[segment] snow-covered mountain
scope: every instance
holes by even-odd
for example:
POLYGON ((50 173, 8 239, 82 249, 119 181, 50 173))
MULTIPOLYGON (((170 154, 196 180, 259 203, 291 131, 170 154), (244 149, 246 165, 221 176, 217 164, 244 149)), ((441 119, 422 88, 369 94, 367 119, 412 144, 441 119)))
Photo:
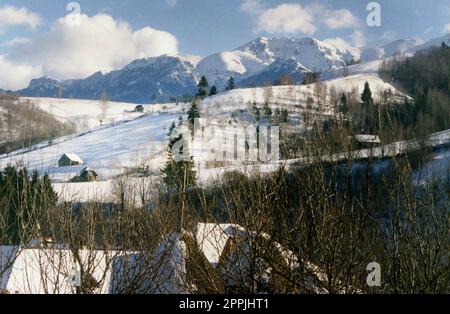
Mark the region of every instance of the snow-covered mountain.
POLYGON ((428 49, 432 47, 438 47, 444 42, 448 45, 450 45, 450 34, 448 34, 443 36, 435 38, 429 40, 424 43, 422 43, 415 39, 407 40, 402 39, 391 42, 381 47, 365 47, 361 49, 361 62, 368 62, 385 58, 391 57, 398 54, 407 54, 411 55, 418 51, 428 49))
POLYGON ((263 69, 269 65, 253 55, 247 52, 237 50, 235 51, 231 51, 223 52, 206 57, 198 65, 196 70, 202 75, 206 76, 211 85, 214 85, 221 90, 225 85, 227 80, 232 76, 237 82, 263 69))
POLYGON ((346 50, 318 40, 314 38, 266 38, 262 37, 243 46, 237 49, 252 54, 264 62, 270 64, 278 59, 288 59, 293 58, 304 66, 313 71, 322 72, 331 69, 342 67, 347 63, 351 61, 356 61, 359 57, 346 50))
POLYGON ((170 98, 196 94, 199 77, 205 74, 211 86, 215 85, 219 90, 223 90, 227 80, 233 76, 238 86, 259 86, 266 82, 274 83, 285 75, 290 75, 295 82, 301 82, 305 72, 321 72, 325 78, 329 72, 334 73, 345 66, 359 62, 368 62, 401 53, 411 53, 434 46, 439 46, 443 41, 450 45, 450 34, 430 40, 420 45, 416 40, 398 40, 381 47, 362 48, 359 53, 335 46, 328 42, 323 42, 313 38, 259 38, 231 51, 227 51, 208 56, 202 59, 196 56, 176 56, 166 55, 158 57, 135 60, 122 69, 105 74, 98 72, 85 79, 58 81, 48 78, 33 79, 28 87, 17 92, 23 96, 46 97, 57 97, 61 85, 64 98, 99 99, 102 92, 106 91, 110 99, 116 101, 140 103, 150 103, 168 101, 170 98))
POLYGON ((133 61, 122 69, 105 74, 98 72, 85 79, 69 80, 60 82, 50 78, 33 79, 28 87, 17 92, 23 96, 46 97, 57 97, 61 86, 64 98, 99 99, 104 90, 111 100, 144 103, 168 100, 172 97, 179 97, 185 95, 193 95, 196 91, 196 86, 201 75, 206 75, 211 85, 215 85, 220 91, 232 75, 237 83, 246 79, 251 79, 258 82, 267 80, 275 81, 285 74, 292 75, 295 80, 301 80, 302 73, 310 71, 318 71, 323 72, 340 68, 350 62, 355 61, 359 58, 347 51, 325 43, 313 38, 267 38, 261 37, 242 46, 232 51, 227 51, 212 55, 201 59, 195 56, 172 56, 166 55, 153 58, 146 58, 133 61))
POLYGON ((444 42, 448 45, 450 46, 450 33, 443 36, 431 39, 422 44, 416 46, 411 49, 412 52, 416 52, 421 50, 428 49, 432 47, 437 47, 441 46, 442 42, 444 42))
POLYGON ((418 41, 413 39, 409 40, 405 40, 401 39, 402 40, 397 40, 387 44, 382 47, 383 48, 385 57, 388 57, 393 56, 397 54, 403 54, 409 51, 415 47, 418 46, 419 42, 418 41))
POLYGON ((379 47, 365 47, 361 49, 361 62, 364 63, 383 59, 385 56, 385 52, 383 48, 379 47))
MULTIPOLYGON (((262 71, 264 72, 262 76, 274 77, 278 74, 269 74, 270 69, 266 68, 277 60, 293 60, 309 71, 324 72, 343 67, 347 64, 357 61, 359 57, 344 49, 336 47, 330 44, 322 42, 314 38, 269 38, 261 37, 242 46, 234 50, 220 53, 204 58, 198 65, 197 70, 201 75, 205 75, 211 83, 215 85, 219 88, 222 88, 231 75, 238 81, 245 80, 262 71)), ((278 71, 279 65, 273 68, 278 71)))
POLYGON ((198 73, 194 70, 195 64, 195 58, 189 57, 163 55, 159 57, 139 59, 134 61, 126 66, 122 69, 105 74, 98 72, 85 79, 61 81, 61 82, 48 78, 43 78, 32 80, 28 88, 18 91, 21 96, 48 97, 56 97, 58 94, 58 87, 61 86, 63 90, 63 97, 68 98, 93 99, 99 99, 104 90, 111 100, 132 102, 139 103, 146 103, 158 101, 167 101, 172 96, 192 95, 196 90, 196 85, 199 79, 198 73))
POLYGON ((262 86, 266 84, 274 85, 278 85, 282 78, 288 76, 291 80, 293 84, 297 84, 302 82, 306 73, 312 72, 297 61, 292 58, 290 59, 279 59, 275 61, 263 70, 239 82, 239 87, 249 87, 262 86))

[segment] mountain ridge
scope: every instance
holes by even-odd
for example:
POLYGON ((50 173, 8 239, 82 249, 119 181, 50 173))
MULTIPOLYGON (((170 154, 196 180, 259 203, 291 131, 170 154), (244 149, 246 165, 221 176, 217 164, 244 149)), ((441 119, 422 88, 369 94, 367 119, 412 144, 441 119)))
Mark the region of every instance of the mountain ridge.
POLYGON ((310 37, 303 38, 283 37, 260 37, 233 50, 220 52, 203 58, 190 55, 165 55, 134 60, 120 69, 106 73, 96 72, 86 78, 60 81, 47 77, 32 79, 28 87, 17 91, 18 95, 33 97, 59 97, 61 90, 64 98, 99 99, 102 93, 106 92, 110 100, 139 103, 150 103, 168 101, 172 99, 195 94, 197 90, 197 84, 201 76, 206 76, 211 84, 222 90, 230 77, 234 77, 237 85, 244 87, 259 85, 269 82, 274 83, 284 75, 290 75, 295 82, 301 82, 304 74, 308 72, 318 72, 327 73, 361 61, 368 62, 400 53, 410 53, 446 42, 450 44, 450 34, 442 37, 432 39, 420 45, 416 40, 397 40, 378 48, 367 48, 359 55, 344 48, 310 37))

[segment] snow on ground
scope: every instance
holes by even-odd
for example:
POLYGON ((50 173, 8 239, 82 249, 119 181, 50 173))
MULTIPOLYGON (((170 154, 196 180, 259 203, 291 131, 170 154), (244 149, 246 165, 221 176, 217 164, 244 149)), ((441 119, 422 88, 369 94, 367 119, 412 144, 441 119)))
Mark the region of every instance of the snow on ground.
MULTIPOLYGON (((369 158, 376 158, 380 159, 393 157, 419 148, 419 141, 414 140, 396 142, 368 149, 357 150, 350 152, 339 153, 315 157, 308 157, 286 160, 282 160, 275 162, 260 164, 232 165, 225 167, 221 167, 198 170, 197 175, 199 184, 210 184, 217 180, 226 172, 237 171, 249 175, 256 173, 271 173, 276 171, 283 167, 288 169, 303 164, 315 163, 318 160, 341 162, 349 159, 354 160, 363 160, 369 158)), ((447 179, 450 178, 450 149, 443 149, 431 155, 432 161, 428 162, 416 176, 421 176, 430 179, 436 177, 447 179)), ((450 130, 444 131, 435 133, 431 135, 425 143, 427 147, 437 149, 450 145, 450 130)))
POLYGON ((113 201, 113 192, 114 181, 110 180, 105 181, 90 182, 70 183, 53 183, 53 187, 54 191, 58 194, 60 199, 65 201, 80 202, 84 203, 85 202, 96 201, 101 200, 108 203, 113 201))
POLYGON ((414 172, 413 182, 419 184, 419 185, 434 181, 439 181, 450 182, 450 148, 447 147, 439 150, 431 154, 429 161, 419 169, 414 172))
MULTIPOLYGON (((75 123, 79 131, 91 130, 100 126, 98 119, 102 111, 99 100, 60 99, 54 98, 43 98, 23 97, 22 100, 29 101, 37 106, 41 109, 46 111, 61 121, 75 123)), ((142 115, 142 113, 132 112, 138 104, 115 102, 108 102, 106 114, 106 119, 105 124, 113 124, 121 121, 133 119, 142 115)), ((172 113, 177 112, 186 107, 186 104, 159 104, 143 105, 145 112, 150 113, 172 113)))
POLYGON ((122 173, 126 168, 140 165, 147 161, 151 169, 158 169, 164 163, 168 128, 172 122, 177 120, 178 114, 154 114, 144 116, 128 122, 93 132, 50 146, 41 149, 10 157, 0 158, 0 169, 10 164, 17 164, 26 166, 30 170, 36 170, 49 173, 53 180, 60 182, 65 182, 75 176, 84 166, 91 166, 99 175, 99 180, 106 180, 122 173), (77 154, 86 163, 82 166, 70 167, 58 167, 57 163, 60 157, 66 152, 77 154))
MULTIPOLYGON (((217 114, 236 111, 237 110, 249 110, 254 102, 260 105, 265 103, 268 98, 272 106, 280 105, 285 106, 306 105, 307 99, 314 96, 314 84, 308 85, 284 86, 276 86, 268 88, 255 88, 237 89, 205 99, 202 104, 202 110, 206 111, 210 114, 217 114)), ((328 89, 333 87, 338 92, 350 92, 355 89, 358 94, 362 93, 365 82, 368 82, 374 96, 381 92, 389 90, 396 94, 402 95, 390 84, 385 82, 379 77, 365 73, 332 79, 324 82, 328 89)), ((366 65, 363 69, 370 69, 370 66, 366 65)))
POLYGON ((366 62, 358 64, 353 65, 346 68, 341 68, 331 71, 325 72, 320 75, 320 79, 324 81, 339 78, 344 76, 344 73, 346 70, 349 76, 358 75, 367 75, 371 76, 378 77, 378 73, 380 66, 382 62, 381 60, 373 60, 375 61, 366 62))
MULTIPOLYGON (((55 183, 55 187, 65 200, 71 200, 75 194, 81 200, 89 200, 96 196, 102 197, 112 189, 110 181, 125 171, 144 164, 157 173, 165 163, 168 126, 186 111, 190 104, 167 104, 145 105, 145 114, 129 112, 135 109, 135 104, 110 102, 108 106, 108 117, 106 125, 99 127, 98 116, 102 110, 98 101, 43 98, 25 98, 62 120, 75 122, 84 132, 38 145, 30 151, 25 150, 14 152, 8 156, 0 156, 0 169, 10 164, 26 166, 30 170, 37 170, 49 173, 55 183), (88 184, 68 184, 67 181, 73 178, 84 166, 91 166, 99 175, 98 180, 107 182, 88 184), (57 162, 64 153, 75 153, 84 161, 84 165, 73 167, 58 167, 57 162)), ((306 99, 314 95, 314 84, 304 86, 281 86, 265 88, 237 89, 205 99, 201 106, 202 116, 226 120, 232 113, 240 109, 249 110, 252 102, 263 104, 270 93, 274 105, 279 104, 289 110, 292 117, 297 117, 306 105, 306 99)), ((349 72, 358 74, 337 78, 324 82, 328 88, 334 87, 339 91, 350 91, 355 88, 361 94, 365 81, 369 83, 374 94, 387 89, 396 90, 375 75, 378 66, 374 63, 353 66, 349 72)), ((239 164, 229 168, 221 167, 213 169, 197 169, 199 183, 206 183, 228 170, 242 169, 239 164)), ((271 172, 279 168, 278 164, 257 165, 258 172, 271 172)), ((246 172, 254 172, 254 165, 246 167, 246 172)), ((323 109, 321 114, 332 114, 331 110, 323 109)))

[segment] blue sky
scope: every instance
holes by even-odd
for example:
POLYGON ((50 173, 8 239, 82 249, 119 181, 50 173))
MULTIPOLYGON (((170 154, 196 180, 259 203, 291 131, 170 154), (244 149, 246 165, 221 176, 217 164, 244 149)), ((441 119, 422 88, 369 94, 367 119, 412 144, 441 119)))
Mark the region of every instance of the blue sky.
MULTIPOLYGON (((167 31, 175 35, 179 42, 180 52, 192 54, 205 55, 224 50, 234 48, 261 35, 272 35, 266 32, 254 32, 254 19, 240 9, 243 0, 180 0, 172 2, 168 0, 79 0, 82 12, 92 16, 102 12, 124 20, 131 24, 135 28, 140 28, 146 26, 167 31)), ((442 35, 442 28, 450 22, 450 1, 436 0, 384 0, 379 2, 382 9, 382 26, 378 28, 363 27, 368 39, 380 43, 395 38, 413 38, 417 37, 425 39, 442 35)), ((21 7, 26 7, 42 16, 44 23, 44 29, 50 25, 56 19, 67 14, 66 6, 69 1, 53 0, 18 0, 8 1, 2 0, 0 3, 21 7)), ((366 5, 371 1, 357 0, 286 1, 280 0, 264 0, 260 1, 269 8, 285 3, 291 3, 305 5, 318 2, 329 6, 334 9, 348 9, 364 22, 367 16, 366 5)), ((312 36, 321 39, 338 36, 349 39, 351 33, 350 29, 336 30, 321 29, 312 36)), ((18 29, 0 37, 4 40, 19 35, 23 35, 23 30, 18 29)), ((298 36, 306 36, 299 32, 287 35, 298 36)))
MULTIPOLYGON (((370 0, 317 0, 313 1, 293 0, 91 0, 78 0, 84 19, 80 28, 66 28, 60 20, 68 14, 66 7, 70 1, 52 0, 0 0, 0 72, 16 72, 21 75, 12 84, 2 84, 15 87, 24 83, 30 76, 41 74, 64 79, 70 77, 83 77, 92 70, 97 56, 100 70, 107 71, 124 65, 133 58, 168 53, 192 54, 204 56, 217 52, 235 48, 259 36, 289 36, 302 37, 311 36, 321 39, 339 40, 353 46, 380 45, 399 38, 424 40, 443 35, 446 28, 450 33, 450 0, 377 0, 381 7, 381 27, 368 27, 366 21, 368 13, 366 7, 370 0), (98 53, 96 45, 106 40, 104 44, 105 56, 98 53), (106 24, 113 28, 109 32, 104 32, 106 24), (93 18, 102 13, 104 18, 93 18), (17 72, 18 66, 22 66, 22 72, 17 72), (79 50, 79 57, 72 50, 79 50), (85 63, 75 64, 86 59, 85 63)), ((0 81, 7 79, 0 74, 0 81)))

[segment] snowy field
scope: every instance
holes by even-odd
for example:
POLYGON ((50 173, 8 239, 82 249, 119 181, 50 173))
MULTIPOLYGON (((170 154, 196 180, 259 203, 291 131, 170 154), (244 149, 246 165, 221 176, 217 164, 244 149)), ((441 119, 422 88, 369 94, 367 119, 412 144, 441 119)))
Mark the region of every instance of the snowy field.
MULTIPOLYGON (((207 111, 211 114, 229 113, 238 110, 248 110, 255 101, 258 105, 263 105, 269 97, 269 104, 274 107, 278 106, 284 106, 294 111, 296 105, 305 105, 308 98, 314 96, 314 84, 309 85, 283 86, 276 86, 268 88, 258 88, 236 89, 229 92, 210 97, 204 100, 202 109, 207 111), (268 97, 268 92, 273 95, 268 97)), ((328 89, 335 88, 338 93, 355 91, 360 95, 363 91, 365 82, 368 82, 374 96, 386 90, 390 90, 396 95, 403 96, 393 86, 379 78, 371 74, 364 73, 352 75, 347 77, 336 78, 323 82, 328 89)), ((331 114, 331 112, 324 111, 323 114, 331 114)))
MULTIPOLYGON (((61 121, 74 123, 79 131, 83 131, 95 129, 100 126, 99 117, 102 111, 99 100, 62 99, 52 98, 43 98, 23 97, 23 101, 29 101, 52 115, 61 121)), ((143 114, 138 112, 132 112, 138 104, 115 102, 108 102, 106 113, 106 120, 103 124, 110 125, 123 121, 135 119, 143 114)), ((143 105, 144 109, 146 113, 176 113, 186 108, 188 104, 180 104, 170 103, 168 104, 159 104, 143 105)))
POLYGON ((129 167, 134 167, 146 163, 157 168, 163 164, 165 155, 168 128, 173 121, 177 120, 179 115, 173 114, 149 114, 128 122, 96 131, 47 147, 15 156, 0 159, 0 167, 3 168, 9 164, 26 166, 30 170, 36 170, 49 173, 53 180, 57 182, 64 182, 72 178, 85 166, 89 166, 97 172, 101 180, 105 180, 120 174, 129 167), (84 161, 84 165, 75 167, 58 167, 58 160, 65 153, 75 153, 84 161))
MULTIPOLYGON (((170 124, 186 112, 190 104, 164 104, 144 105, 144 113, 132 112, 137 104, 109 102, 106 124, 100 127, 98 117, 102 113, 99 101, 41 98, 26 98, 59 119, 76 123, 81 133, 36 146, 30 151, 17 151, 7 156, 0 156, 0 168, 10 165, 23 165, 29 169, 48 173, 54 181, 55 188, 62 198, 68 200, 78 199, 84 201, 110 194, 113 179, 130 169, 144 165, 156 174, 164 166, 167 148, 167 134, 170 124), (85 165, 93 168, 99 175, 99 182, 86 184, 68 183, 85 165), (58 161, 64 153, 75 153, 85 162, 82 166, 66 167, 58 167, 58 161)), ((233 112, 240 110, 248 111, 251 103, 264 104, 267 98, 267 88, 250 88, 248 89, 237 89, 205 99, 200 107, 203 117, 214 117, 214 121, 228 120, 233 112)), ((376 76, 377 62, 349 67, 353 76, 333 78, 323 83, 329 88, 333 87, 339 92, 349 92, 354 90, 361 94, 365 82, 368 81, 375 96, 379 92, 390 89, 396 94, 400 94, 396 89, 376 76)), ((307 98, 314 96, 314 84, 305 86, 279 86, 271 88, 272 105, 288 109, 292 119, 300 118, 305 107, 307 98)), ((227 170, 242 170, 242 165, 233 165, 226 168, 204 168, 196 169, 200 184, 205 184, 217 178, 227 170)), ((262 172, 270 172, 279 167, 279 164, 257 165, 256 170, 262 172)), ((321 113, 325 115, 333 114, 332 110, 323 107, 321 113)), ((245 166, 244 172, 251 172, 255 170, 253 166, 245 166)), ((341 73, 334 73, 336 77, 341 73)))

